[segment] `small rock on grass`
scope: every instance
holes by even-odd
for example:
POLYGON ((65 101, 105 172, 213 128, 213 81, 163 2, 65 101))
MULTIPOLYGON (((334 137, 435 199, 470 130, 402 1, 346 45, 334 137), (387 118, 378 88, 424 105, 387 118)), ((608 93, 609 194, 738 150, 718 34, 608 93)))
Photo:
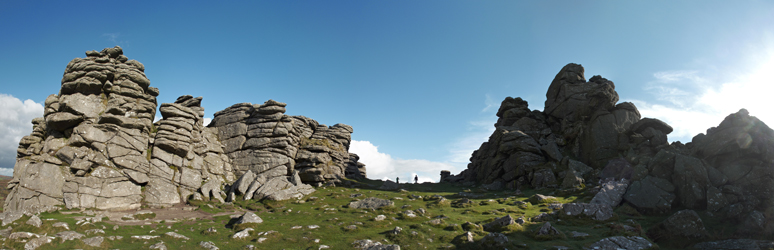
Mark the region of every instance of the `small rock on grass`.
POLYGON ((88 238, 81 240, 85 243, 84 244, 94 247, 100 247, 104 239, 102 236, 97 236, 95 237, 88 238))
POLYGON ((85 231, 87 235, 96 234, 105 234, 104 230, 100 229, 90 229, 85 231))
POLYGON ((167 250, 167 248, 164 242, 162 241, 150 246, 149 249, 156 249, 163 250, 167 250))
POLYGON ((43 237, 36 238, 31 240, 25 244, 24 249, 27 250, 32 250, 36 249, 41 246, 46 244, 51 243, 54 238, 55 237, 45 236, 41 236, 43 237))
POLYGON ((251 228, 247 228, 245 229, 240 231, 236 233, 232 236, 232 239, 242 239, 248 237, 249 237, 249 233, 255 229, 251 228))
POLYGON ((599 250, 610 249, 635 250, 644 249, 649 249, 654 245, 646 239, 642 237, 636 236, 631 236, 627 237, 623 236, 616 236, 612 237, 606 238, 590 245, 589 249, 599 250))
POLYGON ((53 227, 61 227, 65 229, 65 230, 69 230, 69 225, 65 222, 57 222, 53 224, 53 227))
POLYGON ((199 243, 200 246, 206 249, 211 250, 219 250, 219 249, 213 242, 209 241, 205 242, 203 241, 199 243))
POLYGON ((65 231, 63 232, 59 232, 54 235, 55 236, 58 238, 62 239, 62 243, 69 240, 79 239, 85 237, 85 235, 79 233, 74 231, 65 231))
POLYGON ((173 232, 168 232, 164 234, 173 238, 179 239, 183 239, 188 240, 191 239, 183 235, 173 232))
POLYGON ((262 223, 263 221, 260 217, 251 212, 246 212, 241 216, 239 218, 235 224, 254 223, 262 223))
POLYGON ((42 221, 38 216, 34 215, 32 215, 28 221, 27 220, 26 224, 31 225, 38 228, 42 225, 42 221))

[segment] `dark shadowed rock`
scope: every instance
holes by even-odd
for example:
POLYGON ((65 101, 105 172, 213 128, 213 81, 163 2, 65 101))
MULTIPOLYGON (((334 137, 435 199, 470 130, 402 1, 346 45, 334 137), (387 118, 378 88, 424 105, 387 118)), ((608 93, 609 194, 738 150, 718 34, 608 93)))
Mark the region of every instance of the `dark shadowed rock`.
POLYGON ((653 247, 653 243, 652 243, 645 238, 637 236, 616 236, 612 237, 606 238, 594 243, 589 246, 589 249, 598 250, 606 250, 610 249, 623 250, 634 250, 649 249, 653 247))
POLYGON ((576 216, 580 216, 582 215, 593 219, 598 221, 602 221, 607 220, 613 217, 613 209, 609 205, 605 204, 574 203, 568 203, 563 205, 561 211, 562 215, 575 217, 576 216))
POLYGON ((651 214, 662 214, 668 212, 672 207, 672 203, 676 197, 673 193, 675 189, 674 185, 667 180, 650 176, 648 176, 644 179, 639 181, 634 181, 629 187, 626 193, 624 194, 623 199, 642 213, 651 214))
POLYGON ((774 248, 774 241, 768 240, 741 239, 740 239, 730 239, 726 240, 717 241, 709 242, 704 242, 693 245, 693 249, 710 250, 761 250, 770 249, 774 248))
POLYGON ((694 210, 681 210, 667 218, 667 219, 648 230, 648 235, 659 240, 676 239, 688 238, 691 239, 699 239, 709 236, 700 217, 694 210))

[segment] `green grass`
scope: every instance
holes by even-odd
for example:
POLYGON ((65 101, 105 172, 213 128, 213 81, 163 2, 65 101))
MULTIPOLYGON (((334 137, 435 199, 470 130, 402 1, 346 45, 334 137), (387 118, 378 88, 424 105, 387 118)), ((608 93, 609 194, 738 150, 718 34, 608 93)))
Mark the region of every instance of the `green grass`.
MULTIPOLYGON (((482 225, 506 215, 529 218, 549 210, 549 203, 532 204, 526 201, 536 193, 558 197, 551 202, 588 202, 592 196, 583 190, 555 195, 546 190, 525 190, 517 196, 513 191, 492 192, 446 184, 406 184, 402 186, 407 192, 377 190, 382 181, 364 180, 353 182, 356 188, 331 187, 319 188, 301 201, 245 201, 238 195, 232 205, 220 204, 216 201, 190 201, 202 212, 211 213, 253 211, 265 221, 259 224, 233 225, 234 220, 228 215, 216 216, 211 219, 201 219, 133 226, 122 226, 113 231, 113 221, 104 220, 96 223, 76 226, 76 217, 86 216, 80 213, 68 214, 57 212, 40 214, 44 226, 36 228, 24 224, 28 218, 24 217, 13 224, 14 232, 24 231, 52 235, 65 230, 51 226, 56 221, 66 221, 72 230, 82 233, 89 229, 104 229, 106 238, 101 248, 92 248, 77 240, 45 245, 42 249, 133 249, 144 248, 163 240, 169 249, 199 249, 199 241, 212 241, 221 249, 241 249, 246 245, 254 245, 261 249, 316 249, 323 244, 335 249, 352 249, 352 243, 357 240, 368 239, 388 244, 399 244, 402 249, 483 249, 478 242, 490 232, 484 231, 482 225), (363 194, 356 199, 375 197, 393 201, 395 205, 374 210, 347 208, 353 194, 363 194), (248 227, 255 229, 246 239, 231 239, 232 234, 248 227), (467 230, 474 234, 475 243, 464 243, 460 238, 467 230), (191 240, 181 240, 161 235, 171 231, 187 236, 191 240), (162 237, 150 240, 131 239, 131 235, 157 235, 162 237), (463 198, 471 200, 467 205, 455 206, 455 202, 463 198), (414 211, 417 217, 408 217, 403 213, 408 210, 414 211), (396 235, 390 232, 396 227, 402 227, 402 232, 396 235), (108 240, 107 236, 124 236, 121 240, 108 240), (384 215, 386 219, 379 221, 373 220, 379 215, 384 215), (429 223, 436 218, 442 218, 439 224, 429 223), (267 235, 258 234, 272 230, 278 232, 267 235), (210 227, 217 229, 215 233, 205 232, 210 227), (425 209, 425 214, 416 213, 420 208, 425 209), (348 229, 349 225, 355 225, 357 229, 348 229), (258 243, 259 238, 266 238, 262 243, 258 243), (470 199, 470 194, 479 195, 470 199), (319 228, 310 229, 313 224, 319 228), (299 230, 290 228, 300 226, 299 230)), ((507 235, 511 243, 504 247, 511 249, 528 249, 550 249, 556 246, 565 246, 571 249, 581 249, 604 238, 616 235, 632 235, 647 236, 647 229, 664 220, 667 216, 643 216, 630 207, 623 206, 616 209, 614 218, 605 222, 594 221, 587 218, 570 218, 558 216, 550 223, 563 234, 556 237, 541 237, 534 234, 545 222, 528 223, 489 230, 507 235), (576 239, 570 237, 572 231, 588 233, 588 237, 576 239)), ((714 239, 728 238, 735 229, 731 222, 708 218, 700 213, 714 239)), ((23 244, 12 240, 0 241, 0 248, 23 249, 23 244)), ((662 249, 679 249, 688 243, 668 242, 660 245, 662 249)))

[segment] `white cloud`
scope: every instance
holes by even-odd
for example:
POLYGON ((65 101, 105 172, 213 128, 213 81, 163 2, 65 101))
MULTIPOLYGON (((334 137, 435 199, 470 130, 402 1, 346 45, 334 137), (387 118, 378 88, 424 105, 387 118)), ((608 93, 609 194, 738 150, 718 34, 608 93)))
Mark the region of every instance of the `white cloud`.
POLYGON ((206 126, 212 121, 212 118, 204 118, 203 121, 203 126, 207 127, 206 126))
POLYGON ((7 176, 13 176, 13 170, 15 169, 11 168, 0 168, 0 175, 7 176))
MULTIPOLYGON (((15 97, 5 94, 0 94, 0 168, 11 168, 15 165, 16 150, 22 137, 30 134, 32 130, 31 119, 38 117, 42 117, 43 113, 43 105, 30 100, 22 101, 15 97)), ((7 172, 11 170, 0 169, 0 174, 7 172)))
POLYGON ((440 180, 440 170, 448 170, 454 172, 458 172, 462 170, 448 163, 442 162, 437 162, 420 159, 404 159, 394 158, 388 154, 382 153, 378 151, 378 147, 367 141, 362 141, 352 140, 349 151, 356 154, 360 157, 360 161, 366 165, 368 179, 386 179, 395 180, 396 177, 400 178, 401 183, 412 181, 415 175, 419 175, 420 182, 429 181, 436 182, 440 180))
POLYGON ((485 97, 485 107, 480 111, 483 112, 487 112, 491 110, 493 108, 499 108, 499 104, 488 94, 486 94, 485 97))
POLYGON ((657 100, 670 102, 669 106, 637 100, 631 100, 637 106, 643 117, 652 117, 660 119, 671 125, 675 130, 670 136, 670 140, 675 141, 689 142, 694 135, 701 133, 705 133, 708 128, 716 126, 728 115, 736 112, 743 108, 747 109, 751 114, 771 126, 774 122, 774 113, 770 111, 774 101, 771 97, 771 93, 774 92, 774 54, 770 50, 766 59, 759 62, 747 72, 727 78, 733 81, 722 82, 713 78, 709 79, 700 76, 701 74, 711 75, 707 72, 697 71, 661 72, 654 74, 655 81, 646 90, 657 96, 657 100))

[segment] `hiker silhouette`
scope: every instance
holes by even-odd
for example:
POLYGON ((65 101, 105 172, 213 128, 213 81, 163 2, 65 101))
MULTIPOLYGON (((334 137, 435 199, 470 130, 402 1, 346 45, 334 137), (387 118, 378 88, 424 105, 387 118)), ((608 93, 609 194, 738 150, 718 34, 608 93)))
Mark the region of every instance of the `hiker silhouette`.
POLYGON ((418 175, 415 175, 414 181, 415 179, 415 184, 418 184, 418 175))
POLYGON ((396 177, 396 183, 400 184, 399 183, 399 177, 396 177))

